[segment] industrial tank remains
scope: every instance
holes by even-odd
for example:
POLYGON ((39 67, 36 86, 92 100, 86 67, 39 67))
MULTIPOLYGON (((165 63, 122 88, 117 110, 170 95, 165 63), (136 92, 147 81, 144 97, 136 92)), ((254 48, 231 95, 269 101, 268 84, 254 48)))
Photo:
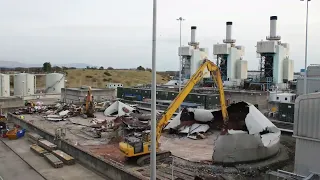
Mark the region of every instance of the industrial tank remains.
POLYGON ((6 74, 0 74, 0 97, 6 97, 10 96, 10 76, 6 74))
POLYGON ((33 95, 35 91, 35 75, 26 73, 22 73, 18 74, 15 74, 14 77, 14 95, 16 96, 20 96, 33 95))
POLYGON ((46 75, 46 93, 61 93, 61 88, 64 88, 65 86, 65 78, 64 74, 56 73, 51 73, 46 75))

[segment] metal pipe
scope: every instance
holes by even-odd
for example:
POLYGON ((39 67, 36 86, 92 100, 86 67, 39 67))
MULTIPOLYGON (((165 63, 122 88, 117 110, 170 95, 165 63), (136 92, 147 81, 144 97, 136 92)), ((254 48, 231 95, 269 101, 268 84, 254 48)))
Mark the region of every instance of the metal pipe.
POLYGON ((153 23, 152 42, 152 83, 151 96, 152 100, 151 107, 151 146, 150 169, 150 179, 152 180, 156 180, 156 147, 157 143, 156 134, 156 88, 156 33, 157 13, 157 0, 153 0, 153 23))
MULTIPOLYGON (((181 90, 181 78, 182 74, 181 76, 182 66, 182 55, 179 54, 179 94, 181 90)), ((180 46, 179 46, 181 50, 182 44, 182 36, 181 38, 182 34, 182 21, 186 20, 181 17, 180 17, 176 20, 180 21, 180 46)), ((179 113, 181 110, 181 106, 179 106, 179 113)))
POLYGON ((305 68, 304 83, 304 94, 307 94, 307 62, 308 46, 308 2, 311 0, 305 0, 307 1, 306 5, 307 3, 306 8, 306 32, 305 37, 306 35, 305 40, 305 68))

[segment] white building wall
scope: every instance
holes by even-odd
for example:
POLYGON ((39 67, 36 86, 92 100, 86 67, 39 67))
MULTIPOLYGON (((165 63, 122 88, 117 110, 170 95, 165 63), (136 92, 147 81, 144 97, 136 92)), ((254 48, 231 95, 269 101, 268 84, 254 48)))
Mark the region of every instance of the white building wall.
POLYGON ((10 76, 6 74, 0 74, 0 96, 3 97, 9 97, 10 95, 10 76))
POLYGON ((236 70, 238 54, 238 49, 234 47, 231 47, 230 50, 230 54, 228 55, 227 62, 228 60, 227 65, 227 77, 229 80, 236 79, 236 70))
POLYGON ((273 79, 273 83, 282 83, 283 81, 283 61, 285 56, 284 51, 284 47, 280 45, 277 45, 276 48, 276 54, 274 55, 273 70, 274 75, 273 79))
POLYGON ((201 53, 199 49, 194 49, 192 53, 192 55, 190 61, 190 77, 195 73, 198 67, 200 62, 199 62, 201 55, 201 53))
POLYGON ((237 68, 236 66, 237 71, 236 74, 237 72, 236 77, 238 79, 247 79, 248 75, 248 62, 245 60, 237 60, 237 68))
POLYGON ((294 72, 293 65, 293 60, 287 59, 286 58, 283 62, 283 79, 290 81, 294 80, 293 79, 294 72))
POLYGON ((33 95, 35 91, 34 92, 35 86, 35 75, 26 73, 22 73, 18 74, 15 74, 14 77, 14 95, 17 96, 21 96, 33 95))

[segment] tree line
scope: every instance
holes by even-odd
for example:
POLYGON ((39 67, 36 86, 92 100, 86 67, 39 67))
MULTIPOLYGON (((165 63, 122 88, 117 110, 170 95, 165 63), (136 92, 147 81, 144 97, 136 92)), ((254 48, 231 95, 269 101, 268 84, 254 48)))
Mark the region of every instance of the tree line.
MULTIPOLYGON (((22 67, 10 68, 0 67, 0 70, 3 72, 11 72, 9 71, 32 73, 43 73, 60 72, 64 72, 65 70, 72 69, 78 69, 75 67, 69 67, 61 66, 63 67, 57 66, 52 66, 50 62, 45 62, 42 67, 22 67)), ((99 66, 88 66, 84 69, 100 70, 104 70, 105 69, 103 66, 97 67, 99 66)), ((152 71, 151 68, 144 68, 143 66, 139 66, 134 70, 143 71, 152 71)), ((108 67, 107 70, 114 70, 114 68, 112 67, 108 67)), ((128 70, 126 69, 118 69, 121 70, 128 70)), ((132 69, 134 69, 133 67, 132 69)))

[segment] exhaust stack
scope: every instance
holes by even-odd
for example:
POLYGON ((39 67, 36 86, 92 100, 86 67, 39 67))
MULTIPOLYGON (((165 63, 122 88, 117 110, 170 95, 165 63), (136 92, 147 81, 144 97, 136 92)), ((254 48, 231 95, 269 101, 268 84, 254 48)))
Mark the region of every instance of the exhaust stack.
POLYGON ((232 24, 234 23, 230 22, 226 22, 226 39, 223 40, 224 43, 234 43, 237 41, 234 39, 232 39, 232 24))
POLYGON ((266 36, 268 37, 265 39, 270 40, 277 41, 281 40, 281 36, 277 36, 277 16, 271 16, 270 19, 270 36, 266 36))
POLYGON ((191 42, 189 43, 193 43, 197 42, 195 41, 196 37, 196 28, 198 27, 194 26, 191 26, 191 42))
POLYGON ((196 42, 196 31, 197 27, 195 26, 191 26, 191 41, 189 43, 190 46, 194 46, 196 48, 199 44, 200 43, 196 42))

